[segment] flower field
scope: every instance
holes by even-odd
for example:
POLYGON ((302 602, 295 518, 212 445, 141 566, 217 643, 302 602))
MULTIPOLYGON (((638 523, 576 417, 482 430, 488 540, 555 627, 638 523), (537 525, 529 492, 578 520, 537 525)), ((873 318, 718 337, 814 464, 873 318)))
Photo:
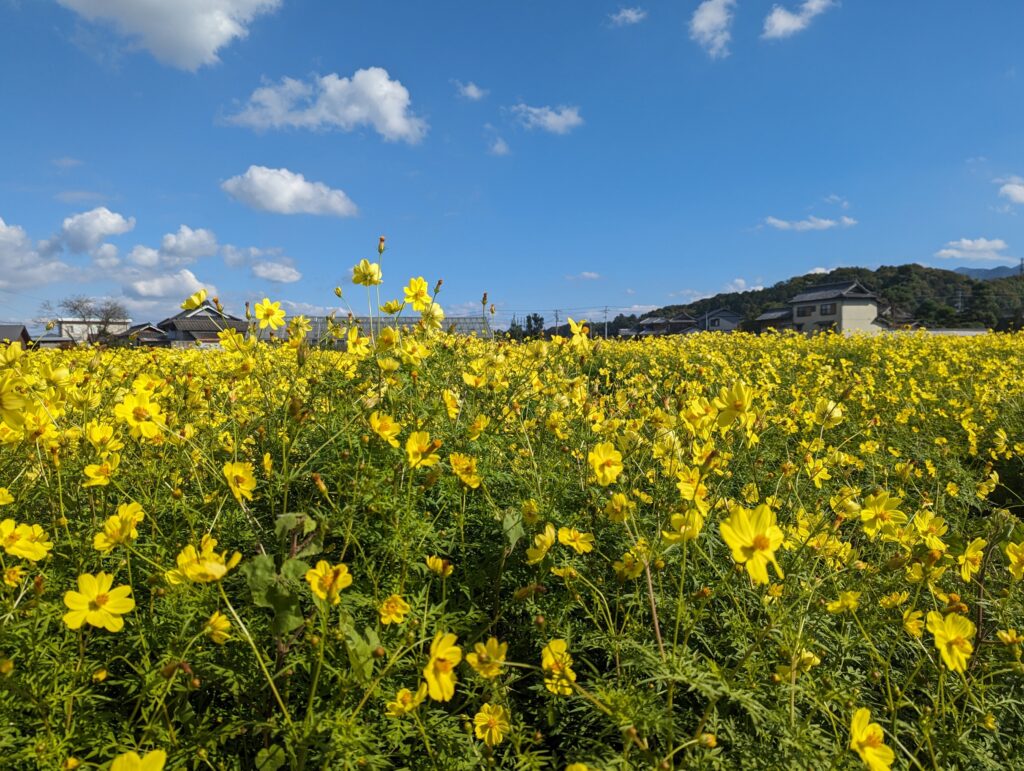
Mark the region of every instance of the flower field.
MULTIPOLYGON (((412 280, 404 303, 424 316, 414 332, 388 323, 404 302, 386 303, 369 335, 337 319, 344 352, 306 345, 304 324, 268 301, 255 306, 250 336, 222 333, 224 351, 83 348, 69 351, 0 350, 0 755, 3 768, 415 769, 932 768, 1018 768, 1024 747, 1024 528, 1021 524, 1024 445, 1024 336, 946 338, 917 334, 865 337, 708 334, 633 342, 596 341, 575 321, 571 338, 519 343, 450 336, 425 281, 412 280), (255 340, 259 326, 277 331, 270 343, 255 340)), ((381 283, 377 262, 354 272, 368 289, 381 283)))

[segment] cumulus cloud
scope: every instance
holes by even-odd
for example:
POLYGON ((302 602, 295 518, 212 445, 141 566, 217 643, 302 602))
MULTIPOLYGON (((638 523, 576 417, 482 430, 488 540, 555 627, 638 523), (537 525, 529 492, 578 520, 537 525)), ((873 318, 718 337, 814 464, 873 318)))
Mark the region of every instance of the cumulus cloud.
POLYGON ((858 224, 857 220, 848 216, 842 216, 838 220, 829 218, 820 218, 812 215, 805 219, 794 221, 780 219, 772 216, 766 217, 764 223, 775 229, 800 232, 828 230, 837 227, 851 227, 858 224))
POLYGON ((69 266, 55 259, 50 255, 44 255, 36 248, 24 229, 16 225, 9 225, 0 217, 0 288, 25 288, 45 284, 60 278, 68 278, 69 266))
POLYGON ((120 264, 119 252, 116 246, 108 243, 104 243, 93 249, 91 254, 94 264, 101 269, 108 270, 112 269, 120 264))
POLYGON ((480 101, 490 92, 482 88, 473 82, 463 83, 457 80, 453 81, 455 85, 459 96, 471 101, 480 101))
POLYGON ((302 274, 296 269, 290 265, 279 262, 257 262, 252 267, 252 272, 254 276, 276 283, 292 283, 298 281, 302 278, 302 274))
POLYGON ((427 134, 427 122, 411 112, 410 92, 397 80, 392 80, 385 69, 376 66, 358 70, 350 79, 333 73, 323 76, 314 76, 310 82, 285 77, 277 84, 269 84, 255 90, 242 110, 226 119, 231 123, 259 130, 289 128, 320 130, 333 129, 352 131, 363 126, 370 126, 387 140, 417 143, 427 134))
POLYGON ((1003 252, 1009 247, 1003 239, 988 239, 983 237, 974 239, 962 238, 958 240, 947 242, 946 246, 936 252, 934 256, 945 259, 955 259, 973 261, 996 261, 1012 263, 1016 260, 1003 252))
POLYGON ((806 275, 816 275, 825 274, 829 272, 825 267, 819 267, 815 267, 807 271, 806 275))
POLYGON ((133 229, 136 221, 134 217, 127 218, 104 207, 96 208, 64 219, 61 230, 57 236, 48 243, 48 248, 55 248, 58 244, 66 246, 72 253, 85 253, 95 248, 108 237, 127 233, 133 229))
POLYGON ((310 214, 343 217, 356 216, 358 208, 342 190, 329 188, 325 183, 307 181, 303 175, 286 169, 274 169, 253 165, 243 174, 229 179, 222 183, 222 189, 237 200, 255 209, 282 214, 310 214))
POLYGON ((613 14, 609 14, 609 19, 614 26, 627 26, 636 24, 644 20, 648 14, 646 10, 639 7, 625 7, 613 14))
POLYGON ((735 0, 703 0, 694 12, 690 21, 690 37, 704 48, 712 58, 721 58, 729 55, 728 46, 731 39, 730 27, 732 23, 735 0))
POLYGON ((739 292, 758 291, 764 289, 763 285, 755 283, 751 284, 741 277, 737 277, 723 286, 724 291, 729 292, 739 292))
POLYGON ((789 37, 807 28, 815 17, 823 13, 836 4, 833 0, 804 0, 795 12, 789 10, 779 5, 775 5, 764 21, 762 37, 768 39, 777 39, 789 37))
POLYGON ((1013 176, 1008 178, 995 180, 996 183, 1002 183, 999 191, 999 195, 1007 199, 1012 203, 1017 204, 1024 204, 1024 178, 1013 176))
POLYGON ((143 278, 127 282, 123 287, 123 291, 130 297, 138 299, 165 299, 184 298, 204 287, 215 294, 215 290, 209 285, 199 281, 195 275, 188 269, 181 269, 175 273, 171 273, 148 278, 143 278))
POLYGON ((507 142, 502 137, 496 137, 491 143, 489 147, 489 151, 492 155, 501 156, 508 155, 511 151, 507 142))
POLYGON ((534 107, 521 103, 512 107, 512 112, 519 118, 523 125, 530 129, 538 128, 556 134, 566 134, 585 122, 579 114, 579 108, 575 106, 561 106, 554 108, 548 106, 540 107, 534 107))
POLYGON ((130 262, 138 266, 147 268, 162 267, 167 268, 190 264, 202 258, 218 254, 219 248, 216 236, 212 231, 203 228, 195 229, 183 224, 176 233, 169 233, 164 235, 159 249, 137 244, 129 253, 127 257, 130 262))
POLYGON ((218 62, 218 51, 235 40, 247 36, 250 24, 259 16, 274 11, 282 4, 280 0, 59 0, 60 4, 92 22, 105 22, 111 24, 137 47, 145 48, 163 63, 189 71, 218 62))

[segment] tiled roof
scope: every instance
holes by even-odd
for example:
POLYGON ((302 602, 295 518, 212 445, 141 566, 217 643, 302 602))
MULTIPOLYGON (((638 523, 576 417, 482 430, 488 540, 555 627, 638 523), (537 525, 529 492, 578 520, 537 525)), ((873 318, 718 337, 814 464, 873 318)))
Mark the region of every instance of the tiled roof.
POLYGON ((793 311, 789 308, 783 308, 781 309, 771 309, 766 311, 757 317, 754 321, 768 321, 792 318, 793 311))
POLYGON ((0 324, 0 341, 7 340, 11 341, 20 340, 23 334, 27 334, 27 331, 23 324, 0 324))
POLYGON ((875 294, 869 291, 857 281, 847 281, 813 286, 795 296, 788 301, 792 303, 807 303, 844 298, 872 299, 877 298, 875 294))

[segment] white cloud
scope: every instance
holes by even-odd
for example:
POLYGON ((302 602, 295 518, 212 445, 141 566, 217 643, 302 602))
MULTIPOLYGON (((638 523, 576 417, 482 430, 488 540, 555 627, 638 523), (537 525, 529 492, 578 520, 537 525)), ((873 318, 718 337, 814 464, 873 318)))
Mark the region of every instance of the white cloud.
POLYGON ((503 156, 508 155, 511 151, 507 142, 502 137, 497 137, 491 142, 489 149, 490 153, 497 156, 503 156))
POLYGON ((160 253, 165 263, 170 264, 188 264, 201 258, 215 255, 218 250, 217 238, 213 232, 202 228, 195 230, 184 224, 179 227, 178 232, 165 234, 162 239, 160 253))
POLYGON ((135 227, 134 217, 127 218, 104 207, 99 207, 64 219, 60 233, 49 244, 49 248, 55 247, 58 241, 66 246, 72 253, 84 253, 96 247, 108 237, 127 233, 135 227))
POLYGON ((185 298, 202 288, 206 288, 213 295, 216 290, 210 286, 199 281, 195 275, 188 269, 182 269, 177 272, 128 282, 123 288, 126 295, 138 299, 162 299, 185 298))
POLYGON ((60 278, 64 279, 69 278, 69 266, 41 253, 34 245, 24 229, 15 225, 8 225, 0 217, 0 288, 22 288, 42 285, 60 278))
POLYGON ((591 271, 583 271, 578 274, 568 275, 564 276, 568 281, 582 280, 589 281, 598 280, 602 277, 599 273, 591 271))
POLYGON ((829 270, 823 267, 815 267, 807 271, 806 275, 816 275, 825 274, 829 272, 829 270))
POLYGON ((232 123, 257 129, 299 128, 310 129, 336 129, 351 131, 362 126, 371 126, 387 140, 417 143, 426 135, 428 127, 426 121, 410 112, 410 92, 397 80, 392 80, 385 69, 378 67, 359 69, 350 79, 333 73, 320 77, 315 75, 310 83, 284 77, 278 85, 269 84, 255 90, 243 110, 227 119, 232 123))
POLYGON ((752 285, 747 282, 744 278, 738 277, 727 283, 723 286, 723 290, 727 292, 737 292, 758 291, 764 289, 764 286, 756 283, 752 285))
POLYGON ((804 0, 796 12, 790 11, 779 5, 775 5, 769 15, 765 18, 762 37, 768 39, 776 39, 788 37, 807 28, 813 19, 827 10, 835 4, 834 0, 804 0))
POLYGON ((521 103, 511 108, 525 126, 530 129, 539 128, 555 134, 566 134, 585 122, 579 114, 579 108, 574 106, 560 106, 554 109, 548 106, 540 107, 534 107, 521 103))
POLYGON ((473 82, 463 83, 455 79, 454 83, 460 96, 471 101, 480 101, 490 92, 482 88, 473 82))
POLYGON ((631 288, 627 288, 624 290, 627 295, 634 295, 636 294, 636 290, 631 288))
POLYGON ((947 242, 944 248, 936 252, 934 256, 945 259, 955 259, 973 261, 998 261, 1011 263, 1016 260, 1003 252, 1008 248, 1007 243, 1001 239, 988 239, 983 237, 974 239, 962 238, 958 240, 947 242))
POLYGON ((92 250, 91 254, 95 265, 100 268, 105 270, 109 270, 119 265, 120 261, 118 249, 115 245, 108 243, 104 243, 92 250))
POLYGON ((272 262, 260 262, 252 265, 252 272, 256 277, 277 283, 290 283, 298 281, 302 278, 302 274, 293 267, 284 263, 272 262))
POLYGON ((192 263, 202 258, 213 256, 218 253, 219 248, 216 236, 212 231, 203 228, 195 229, 182 224, 176 233, 169 233, 164 235, 159 249, 137 244, 129 253, 126 259, 138 266, 148 268, 161 267, 165 268, 176 267, 192 263))
POLYGON ((850 205, 848 200, 838 194, 832 193, 824 198, 824 201, 829 204, 837 205, 844 210, 849 208, 850 205))
POLYGON ((51 163, 56 167, 63 170, 70 169, 82 165, 83 161, 69 156, 52 159, 51 163))
POLYGON ((614 26, 625 26, 637 24, 645 19, 649 13, 646 10, 639 7, 625 7, 613 14, 609 14, 609 19, 614 26))
POLYGON ((1024 204, 1024 178, 1015 176, 1004 179, 1000 179, 994 180, 998 183, 1002 183, 999 192, 1000 196, 1008 199, 1011 203, 1018 204, 1024 204))
POLYGON ((677 291, 669 292, 668 295, 670 298, 681 299, 685 303, 695 302, 699 300, 709 298, 711 294, 692 289, 683 289, 677 291))
POLYGON ((138 46, 149 50, 159 61, 184 70, 195 71, 200 67, 218 62, 217 51, 234 41, 247 35, 249 26, 256 17, 277 10, 282 0, 57 0, 61 5, 74 11, 89 21, 102 21, 111 23, 138 46))
POLYGON ((812 215, 803 220, 793 221, 784 220, 771 216, 765 218, 765 223, 775 229, 801 232, 826 230, 838 227, 851 227, 859 223, 853 218, 844 215, 838 219, 820 218, 812 215))
POLYGON ((307 181, 303 175, 286 169, 274 169, 253 165, 242 175, 230 178, 221 184, 222 189, 237 200, 255 209, 282 214, 308 214, 344 217, 355 216, 359 210, 343 191, 330 188, 324 183, 307 181))
POLYGON ((731 38, 730 27, 732 22, 735 0, 703 0, 694 12, 690 22, 690 37, 702 46, 712 58, 721 58, 729 55, 728 46, 731 38))

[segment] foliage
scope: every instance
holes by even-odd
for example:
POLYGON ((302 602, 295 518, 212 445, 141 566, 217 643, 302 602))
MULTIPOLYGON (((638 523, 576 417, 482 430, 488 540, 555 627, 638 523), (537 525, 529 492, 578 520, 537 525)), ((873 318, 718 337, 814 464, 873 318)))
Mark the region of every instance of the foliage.
MULTIPOLYGON (((381 315, 368 336, 331 322, 347 351, 307 347, 302 318, 287 321, 276 303, 261 303, 261 323, 283 331, 267 344, 226 331, 223 351, 78 348, 67 352, 2 349, 0 362, 0 746, 5 768, 105 768, 120 753, 166 751, 168 768, 423 769, 841 768, 893 756, 899 768, 1006 768, 1024 751, 1021 481, 1024 434, 1024 337, 703 335, 635 342, 598 342, 575 320, 571 337, 520 343, 444 336, 433 296, 411 281, 405 292, 424 314, 418 329, 405 331, 381 315), (88 614, 108 601, 80 576, 104 573, 131 590, 133 608, 109 606, 124 628, 94 626, 88 614)), ((382 278, 375 263, 357 274, 370 294, 382 278)))

